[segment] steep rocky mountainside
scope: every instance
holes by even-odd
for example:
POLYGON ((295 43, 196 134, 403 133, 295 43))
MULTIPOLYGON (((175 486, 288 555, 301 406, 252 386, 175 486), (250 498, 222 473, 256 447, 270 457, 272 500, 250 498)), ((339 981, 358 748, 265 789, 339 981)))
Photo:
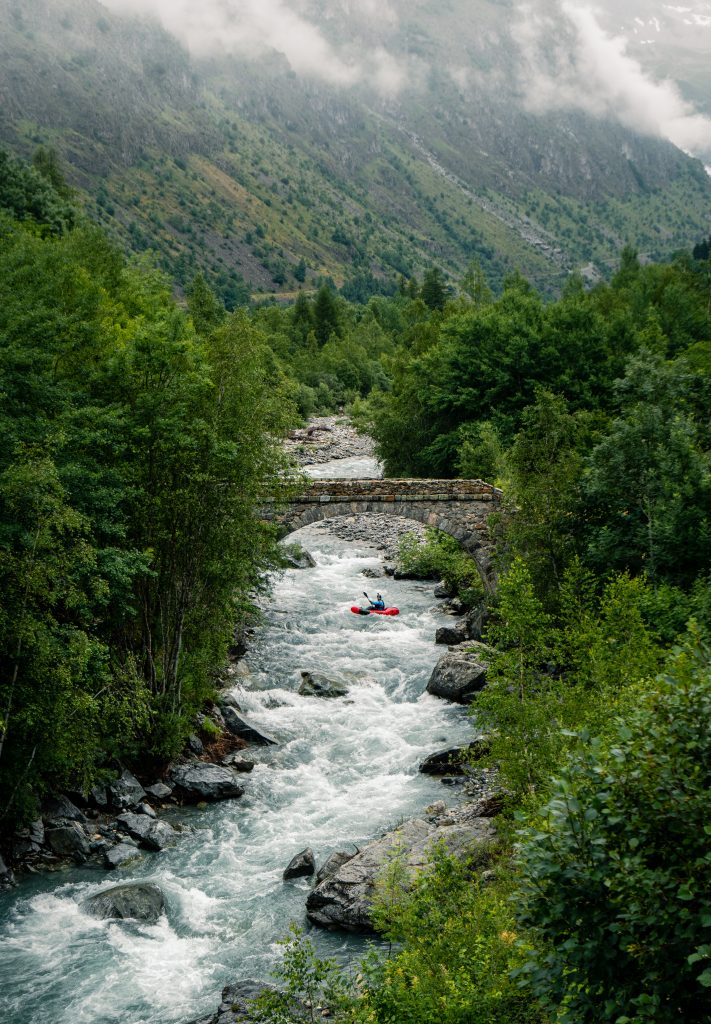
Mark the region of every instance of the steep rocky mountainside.
POLYGON ((389 281, 438 263, 455 279, 477 258, 495 286, 516 266, 549 292, 557 290, 571 270, 580 269, 592 278, 607 273, 627 240, 654 258, 690 245, 707 232, 711 217, 711 182, 700 164, 667 142, 576 111, 529 112, 515 38, 508 29, 517 7, 507 0, 454 0, 412 3, 407 17, 379 24, 377 35, 367 20, 354 25, 351 6, 306 0, 300 6, 334 42, 350 39, 375 54, 382 46, 403 72, 399 90, 335 87, 313 76, 296 75, 280 54, 193 57, 156 22, 119 17, 95 0, 0 0, 0 141, 27 157, 38 144, 50 144, 60 152, 89 212, 131 251, 156 250, 164 267, 185 284, 200 266, 230 305, 243 300, 248 291, 288 293, 324 274, 367 294, 375 278, 389 281))

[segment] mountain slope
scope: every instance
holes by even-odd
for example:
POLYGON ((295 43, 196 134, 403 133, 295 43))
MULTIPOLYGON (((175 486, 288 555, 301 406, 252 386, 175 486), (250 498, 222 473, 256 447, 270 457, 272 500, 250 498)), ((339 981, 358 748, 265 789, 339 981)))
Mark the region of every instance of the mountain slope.
MULTIPOLYGON (((38 143, 50 143, 65 157, 71 182, 85 195, 87 208, 127 249, 156 249, 165 268, 185 285, 199 266, 231 305, 245 298, 244 278, 252 290, 288 292, 320 275, 352 280, 367 293, 374 277, 387 280, 437 264, 457 278, 472 258, 478 259, 495 285, 516 266, 544 289, 556 291, 572 269, 584 269, 592 277, 606 273, 627 240, 655 258, 687 246, 706 233, 711 219, 711 183, 700 165, 663 140, 639 136, 613 123, 570 111, 537 115, 526 111, 515 43, 506 26, 513 13, 510 3, 477 0, 475 14, 467 0, 414 4, 407 19, 380 27, 379 41, 408 72, 399 94, 382 97, 374 88, 337 89, 312 77, 296 76, 281 55, 190 58, 182 46, 155 23, 118 17, 93 0, 0 0, 0 140, 27 156, 38 143)), ((369 29, 352 25, 347 9, 314 1, 303 6, 337 42, 369 29)))

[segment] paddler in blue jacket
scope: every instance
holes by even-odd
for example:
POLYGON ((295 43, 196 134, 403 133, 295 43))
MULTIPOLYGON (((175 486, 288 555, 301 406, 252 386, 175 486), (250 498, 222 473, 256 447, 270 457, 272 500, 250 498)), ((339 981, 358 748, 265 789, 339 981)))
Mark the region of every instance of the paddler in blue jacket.
POLYGON ((364 595, 367 597, 372 608, 376 610, 384 610, 386 606, 381 594, 377 592, 375 601, 373 601, 369 598, 367 594, 364 595))

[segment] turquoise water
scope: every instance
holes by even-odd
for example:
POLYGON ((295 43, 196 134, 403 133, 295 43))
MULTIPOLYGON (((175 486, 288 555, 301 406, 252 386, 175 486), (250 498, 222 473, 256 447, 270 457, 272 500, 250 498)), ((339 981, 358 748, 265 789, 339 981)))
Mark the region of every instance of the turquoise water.
MULTIPOLYGON (((351 848, 444 795, 440 784, 417 773, 418 762, 434 749, 466 739, 468 729, 463 710, 426 695, 424 686, 441 651, 433 642, 436 627, 449 620, 437 610, 431 584, 385 580, 385 599, 403 610, 399 618, 357 617, 348 610, 367 586, 361 570, 380 564, 371 548, 340 541, 310 526, 295 536, 317 559, 316 569, 288 571, 277 584, 245 666, 249 674, 235 678, 238 701, 254 720, 279 740, 279 746, 255 751, 259 763, 247 780, 243 799, 176 814, 190 827, 173 848, 151 855, 121 874, 86 868, 28 879, 14 892, 0 896, 0 984, 3 1024, 181 1024, 216 1009, 223 984, 241 977, 267 978, 277 952, 276 942, 293 919, 303 924, 308 880, 284 883, 280 875, 293 855, 310 844, 320 863, 335 848, 351 848), (88 896, 130 878, 155 881, 166 892, 167 914, 157 925, 96 921, 84 913, 81 902, 88 896), (301 669, 346 677, 351 687, 347 697, 332 701, 298 695, 301 669)), ((361 939, 315 930, 311 933, 321 949, 346 958, 362 949, 361 939)))

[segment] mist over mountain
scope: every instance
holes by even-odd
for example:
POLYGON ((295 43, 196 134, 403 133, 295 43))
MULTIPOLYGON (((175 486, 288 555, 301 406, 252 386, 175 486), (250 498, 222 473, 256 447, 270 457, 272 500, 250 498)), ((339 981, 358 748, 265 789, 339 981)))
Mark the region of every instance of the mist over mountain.
MULTIPOLYGON (((200 266, 223 295, 235 302, 245 290, 286 291, 324 275, 368 289, 437 264, 455 279, 476 258, 496 286, 515 267, 547 290, 557 290, 573 269, 593 279, 606 274, 628 240, 653 259, 694 243, 711 223, 711 182, 698 159, 711 152, 711 119, 695 95, 703 91, 691 48, 688 80, 674 84, 663 69, 688 28, 678 12, 659 4, 659 32, 650 22, 648 3, 640 26, 635 1, 597 13, 569 0, 532 4, 498 0, 386 0, 207 0, 198 6, 182 0, 0 0, 0 141, 26 156, 39 144, 52 144, 66 160, 71 181, 86 195, 87 210, 131 250, 154 249, 164 266, 184 284, 200 266), (634 28, 656 33, 654 49, 634 28)), ((703 4, 695 3, 696 32, 706 31, 703 4)))

